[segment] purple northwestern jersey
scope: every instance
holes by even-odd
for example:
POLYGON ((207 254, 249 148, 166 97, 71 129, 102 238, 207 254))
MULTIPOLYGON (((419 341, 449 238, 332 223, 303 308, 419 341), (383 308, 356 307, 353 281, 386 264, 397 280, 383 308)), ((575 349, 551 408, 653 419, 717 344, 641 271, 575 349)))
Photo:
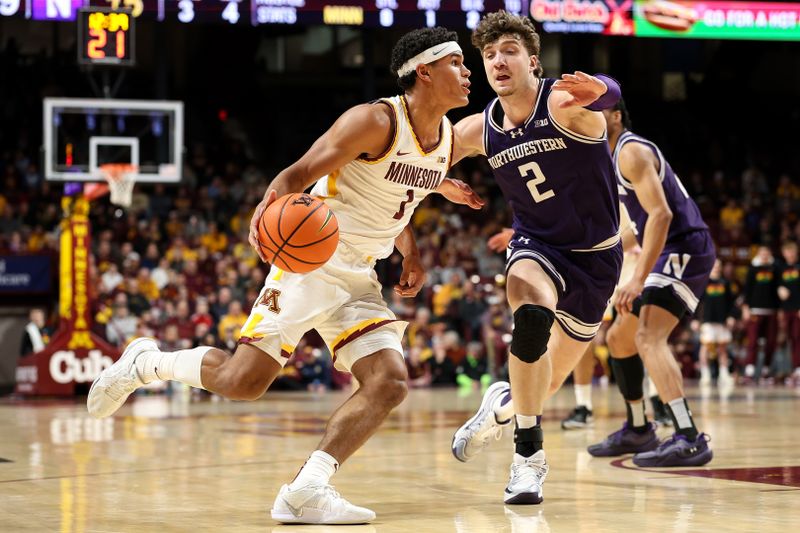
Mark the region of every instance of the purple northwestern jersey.
POLYGON ((652 150, 658 161, 658 171, 666 199, 673 214, 667 237, 667 243, 673 243, 681 240, 681 236, 694 231, 708 230, 707 226, 703 221, 697 205, 689 196, 680 180, 655 144, 644 138, 626 130, 619 137, 613 156, 615 170, 619 185, 620 200, 624 203, 637 230, 637 241, 642 244, 645 224, 648 217, 647 213, 642 207, 631 183, 623 175, 619 167, 619 155, 623 146, 629 142, 637 142, 643 144, 652 150))
POLYGON ((531 114, 523 125, 506 130, 502 128, 504 113, 498 99, 493 100, 484 111, 484 148, 495 178, 512 210, 514 230, 560 250, 588 252, 613 248, 619 240, 619 202, 614 169, 606 138, 593 138, 570 131, 556 122, 549 113, 547 102, 555 79, 545 78, 541 82, 536 103, 531 114))

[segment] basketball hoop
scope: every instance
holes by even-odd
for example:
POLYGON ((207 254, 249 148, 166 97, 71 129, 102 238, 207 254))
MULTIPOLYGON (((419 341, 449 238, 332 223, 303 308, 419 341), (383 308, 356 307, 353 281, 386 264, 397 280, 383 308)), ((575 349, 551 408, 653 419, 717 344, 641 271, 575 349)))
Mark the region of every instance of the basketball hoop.
POLYGON ((110 203, 124 207, 130 207, 132 200, 132 194, 137 173, 136 165, 112 163, 114 164, 105 164, 100 166, 100 171, 108 184, 110 192, 110 203))

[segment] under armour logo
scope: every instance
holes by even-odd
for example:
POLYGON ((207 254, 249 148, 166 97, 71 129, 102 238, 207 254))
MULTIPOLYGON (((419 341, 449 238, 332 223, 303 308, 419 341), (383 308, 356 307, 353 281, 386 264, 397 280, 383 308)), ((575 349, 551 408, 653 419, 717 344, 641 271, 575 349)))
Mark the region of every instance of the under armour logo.
POLYGON ((313 199, 309 196, 305 194, 303 194, 300 196, 292 202, 292 205, 296 205, 301 204, 305 206, 309 206, 313 203, 313 199))
POLYGON ((518 128, 509 132, 512 138, 515 138, 524 134, 524 132, 522 128, 518 128))
POLYGON ((518 240, 520 242, 526 245, 527 245, 530 243, 530 239, 525 237, 519 237, 518 240))

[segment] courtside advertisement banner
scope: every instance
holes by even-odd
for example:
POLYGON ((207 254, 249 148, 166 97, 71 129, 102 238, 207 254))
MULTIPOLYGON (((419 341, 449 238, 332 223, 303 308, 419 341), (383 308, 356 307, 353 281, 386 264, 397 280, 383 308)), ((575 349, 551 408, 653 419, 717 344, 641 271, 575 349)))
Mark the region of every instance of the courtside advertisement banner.
POLYGON ((676 2, 659 0, 636 0, 633 17, 636 36, 671 38, 698 38, 760 40, 800 40, 800 3, 732 2, 711 1, 707 2, 688 1, 684 2, 676 2))

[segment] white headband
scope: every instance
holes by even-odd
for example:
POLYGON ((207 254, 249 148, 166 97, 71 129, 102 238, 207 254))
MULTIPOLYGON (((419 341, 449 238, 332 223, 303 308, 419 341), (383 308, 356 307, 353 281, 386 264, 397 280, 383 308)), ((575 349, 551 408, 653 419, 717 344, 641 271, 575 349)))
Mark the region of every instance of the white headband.
POLYGON ((440 43, 429 48, 416 55, 404 63, 397 71, 397 75, 401 78, 414 71, 418 65, 431 63, 448 55, 455 53, 463 55, 462 50, 457 42, 453 41, 440 43))

